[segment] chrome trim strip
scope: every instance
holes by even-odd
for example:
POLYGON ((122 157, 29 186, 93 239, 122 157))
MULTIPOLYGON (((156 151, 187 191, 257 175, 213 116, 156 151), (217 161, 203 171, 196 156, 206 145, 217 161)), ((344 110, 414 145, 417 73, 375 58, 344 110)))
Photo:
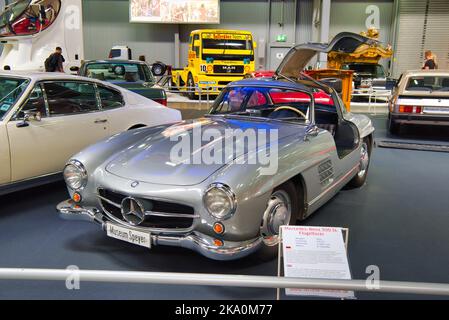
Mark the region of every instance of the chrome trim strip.
POLYGON ((120 209, 121 209, 121 204, 118 204, 98 194, 96 196, 102 200, 120 209))
POLYGON ((182 214, 172 213, 168 213, 152 211, 145 211, 145 216, 154 216, 163 217, 182 218, 198 218, 201 216, 197 215, 182 214))

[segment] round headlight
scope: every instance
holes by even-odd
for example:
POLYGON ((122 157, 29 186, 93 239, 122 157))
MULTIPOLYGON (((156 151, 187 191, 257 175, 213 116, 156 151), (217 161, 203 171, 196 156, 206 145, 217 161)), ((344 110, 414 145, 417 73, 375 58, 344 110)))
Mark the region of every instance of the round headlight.
POLYGON ((235 196, 229 187, 223 184, 216 183, 209 186, 204 195, 204 204, 208 212, 215 218, 219 220, 229 219, 234 213, 236 208, 236 203, 235 196))
POLYGON ((63 173, 65 181, 69 188, 73 190, 79 190, 85 187, 87 183, 87 172, 81 162, 75 160, 71 160, 66 166, 63 173))

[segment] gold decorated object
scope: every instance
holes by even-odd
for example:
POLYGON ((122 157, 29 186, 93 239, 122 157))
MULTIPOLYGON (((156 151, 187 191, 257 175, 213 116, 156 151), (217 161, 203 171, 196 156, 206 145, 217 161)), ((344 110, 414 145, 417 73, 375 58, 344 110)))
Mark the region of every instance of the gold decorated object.
MULTIPOLYGON (((332 69, 341 69, 342 65, 350 63, 368 63, 377 64, 381 58, 390 58, 393 53, 391 45, 384 46, 379 43, 371 45, 365 44, 360 45, 354 52, 349 54, 340 52, 332 51, 328 53, 328 67, 332 69)), ((364 32, 359 33, 366 37, 378 40, 379 36, 379 32, 376 28, 371 28, 364 32)))

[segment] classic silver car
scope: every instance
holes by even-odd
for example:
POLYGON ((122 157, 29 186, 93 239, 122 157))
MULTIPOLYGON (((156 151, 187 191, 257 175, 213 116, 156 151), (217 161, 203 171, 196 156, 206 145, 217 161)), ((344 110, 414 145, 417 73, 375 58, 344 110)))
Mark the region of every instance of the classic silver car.
POLYGON ((449 126, 449 70, 416 70, 404 72, 401 76, 389 102, 389 116, 388 125, 389 131, 393 134, 399 134, 401 128, 405 125, 420 125, 449 126))
MULTIPOLYGON (((347 184, 358 187, 364 184, 367 177, 373 141, 373 125, 368 117, 347 112, 335 90, 300 73, 298 67, 304 57, 311 58, 310 52, 329 50, 326 46, 309 44, 293 48, 275 74, 278 79, 246 79, 228 85, 214 103, 209 113, 203 118, 122 133, 90 147, 73 157, 66 166, 65 177, 71 199, 58 204, 58 210, 64 218, 86 219, 98 223, 108 236, 149 248, 154 245, 179 246, 195 250, 208 257, 219 260, 237 259, 253 252, 264 245, 272 246, 279 242, 279 226, 295 223, 306 218, 329 200, 347 184), (247 135, 233 136, 232 132, 252 131, 270 133, 270 140, 252 145, 247 135), (326 93, 333 101, 321 103, 313 97, 317 92, 326 93), (180 144, 185 138, 187 155, 178 159, 180 144), (254 160, 264 153, 269 156, 270 163, 254 160), (233 142, 241 152, 230 151, 226 142, 233 142), (201 162, 192 161, 200 154, 211 156, 199 158, 201 162), (202 133, 202 140, 196 141, 199 129, 202 133), (211 161, 210 157, 224 161, 211 161)), ((345 38, 334 40, 329 46, 339 46, 341 50, 358 47, 353 43, 361 40, 359 35, 345 34, 345 38)))

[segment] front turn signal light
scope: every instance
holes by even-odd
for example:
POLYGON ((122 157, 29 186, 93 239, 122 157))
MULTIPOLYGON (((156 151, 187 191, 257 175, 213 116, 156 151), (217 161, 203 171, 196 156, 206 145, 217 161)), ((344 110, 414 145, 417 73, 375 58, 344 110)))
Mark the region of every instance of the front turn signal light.
POLYGON ((215 233, 219 234, 223 234, 225 230, 224 226, 222 224, 217 222, 217 223, 214 224, 213 228, 215 233))
POLYGON ((73 201, 76 203, 77 203, 81 202, 82 198, 80 194, 77 192, 75 192, 72 197, 73 201))

